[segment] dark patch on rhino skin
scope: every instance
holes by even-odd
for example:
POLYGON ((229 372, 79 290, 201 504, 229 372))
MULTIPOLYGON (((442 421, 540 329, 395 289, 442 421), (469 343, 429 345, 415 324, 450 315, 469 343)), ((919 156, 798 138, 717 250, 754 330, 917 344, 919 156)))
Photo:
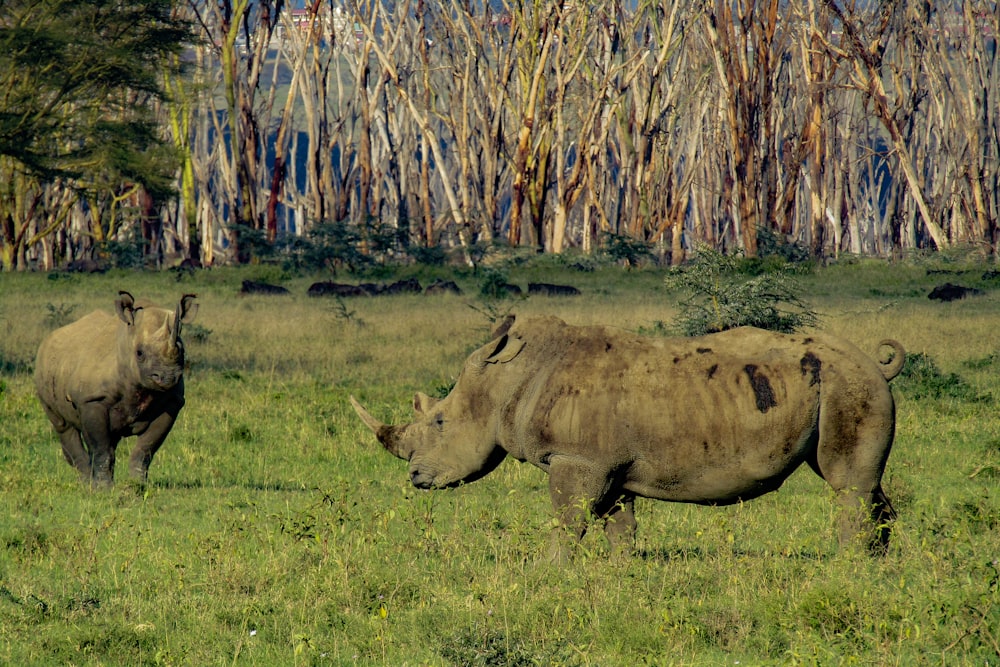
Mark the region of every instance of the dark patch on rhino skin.
POLYGON ((717 371, 718 369, 718 364, 714 364, 707 370, 707 374, 706 374, 708 379, 712 379, 717 371))
POLYGON ((771 408, 777 406, 772 387, 767 377, 758 371, 757 366, 753 364, 747 364, 744 369, 749 379, 755 395, 757 409, 762 413, 766 413, 771 408))
POLYGON ((820 382, 820 374, 822 363, 818 357, 811 352, 807 352, 800 360, 800 367, 803 376, 811 375, 810 379, 809 386, 814 386, 820 382))
POLYGON ((704 348, 700 347, 695 349, 698 354, 707 354, 712 352, 713 350, 710 348, 704 348))
POLYGON ((814 338, 813 340, 811 337, 807 337, 802 341, 804 345, 808 345, 812 343, 813 343, 814 338))

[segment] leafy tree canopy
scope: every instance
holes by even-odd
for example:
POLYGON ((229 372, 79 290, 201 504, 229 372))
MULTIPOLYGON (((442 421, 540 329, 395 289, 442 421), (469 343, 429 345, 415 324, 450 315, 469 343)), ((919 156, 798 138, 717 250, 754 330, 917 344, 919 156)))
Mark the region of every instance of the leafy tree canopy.
POLYGON ((165 67, 174 66, 184 45, 192 40, 191 27, 173 17, 171 0, 3 0, 0 18, 0 156, 18 168, 43 179, 58 177, 81 178, 94 185, 105 179, 121 178, 141 182, 153 191, 167 186, 167 178, 156 178, 170 170, 164 162, 150 107, 162 94, 160 75, 165 67))

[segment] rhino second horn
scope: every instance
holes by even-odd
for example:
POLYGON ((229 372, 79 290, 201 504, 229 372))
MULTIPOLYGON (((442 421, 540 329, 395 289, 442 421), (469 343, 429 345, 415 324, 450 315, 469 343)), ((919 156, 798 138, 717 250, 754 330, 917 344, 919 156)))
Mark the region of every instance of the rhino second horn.
POLYGON ((375 434, 377 438, 390 453, 400 458, 406 458, 399 453, 396 435, 396 428, 390 425, 387 425, 379 421, 370 414, 352 395, 350 401, 356 412, 368 428, 375 434))

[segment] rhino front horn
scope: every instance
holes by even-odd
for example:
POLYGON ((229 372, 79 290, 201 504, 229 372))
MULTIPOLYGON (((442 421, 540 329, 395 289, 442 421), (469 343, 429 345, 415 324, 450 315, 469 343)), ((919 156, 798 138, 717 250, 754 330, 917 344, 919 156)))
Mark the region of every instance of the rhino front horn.
POLYGON ((370 430, 375 434, 377 438, 388 451, 399 458, 406 458, 399 453, 395 427, 383 423, 374 418, 351 394, 350 402, 361 419, 370 430))

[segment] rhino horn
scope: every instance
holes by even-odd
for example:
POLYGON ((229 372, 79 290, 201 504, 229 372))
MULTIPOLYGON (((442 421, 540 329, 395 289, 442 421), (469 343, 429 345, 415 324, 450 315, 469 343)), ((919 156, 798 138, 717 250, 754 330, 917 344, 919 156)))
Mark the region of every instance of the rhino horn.
POLYGON ((350 401, 356 412, 368 428, 374 433, 385 449, 394 455, 405 460, 407 457, 402 455, 399 450, 398 441, 398 428, 394 426, 385 424, 379 421, 370 414, 352 395, 350 401))

